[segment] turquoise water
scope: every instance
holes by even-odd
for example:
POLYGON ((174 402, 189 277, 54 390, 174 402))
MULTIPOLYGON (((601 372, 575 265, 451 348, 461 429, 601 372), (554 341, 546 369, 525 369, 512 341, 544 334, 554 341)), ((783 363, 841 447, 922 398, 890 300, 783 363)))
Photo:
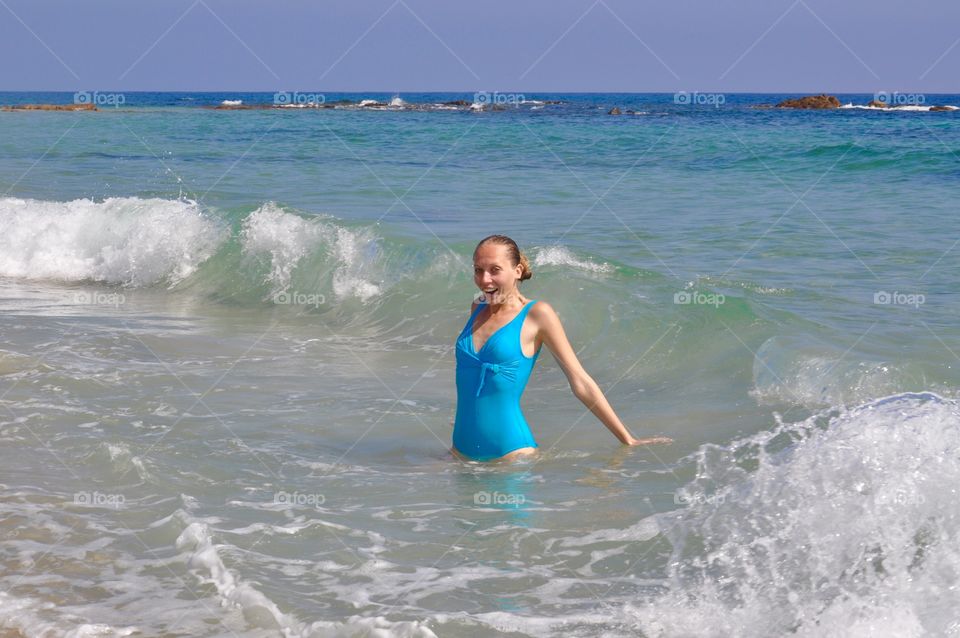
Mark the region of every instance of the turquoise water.
MULTIPOLYGON (((148 635, 370 635, 379 628, 391 635, 748 635, 870 635, 871 627, 898 627, 898 635, 949 635, 957 620, 932 602, 956 581, 957 508, 933 506, 960 468, 955 459, 958 330, 956 205, 960 121, 954 112, 842 110, 806 113, 759 108, 783 96, 727 95, 720 107, 678 104, 672 95, 527 95, 521 105, 496 112, 333 109, 214 111, 224 99, 269 104, 273 95, 126 94, 123 107, 92 113, 0 112, 0 300, 5 341, 0 352, 3 560, 0 624, 30 634, 96 625, 110 636, 135 626, 148 635), (663 432, 677 441, 667 448, 625 449, 573 398, 553 357, 541 356, 525 395, 524 411, 543 452, 540 460, 503 469, 459 464, 447 456, 455 402, 452 347, 474 296, 468 261, 477 239, 494 232, 511 234, 529 254, 535 274, 523 293, 554 305, 581 360, 636 436, 663 432), (637 114, 607 116, 613 105, 637 114)), ((70 102, 72 95, 4 94, 2 103, 70 102)), ((436 103, 473 96, 403 94, 407 104, 436 103)), ((391 95, 327 95, 327 100, 392 99, 391 95)), ((960 96, 926 96, 927 104, 960 104, 960 96)), ((873 96, 839 96, 844 103, 865 104, 873 96)))

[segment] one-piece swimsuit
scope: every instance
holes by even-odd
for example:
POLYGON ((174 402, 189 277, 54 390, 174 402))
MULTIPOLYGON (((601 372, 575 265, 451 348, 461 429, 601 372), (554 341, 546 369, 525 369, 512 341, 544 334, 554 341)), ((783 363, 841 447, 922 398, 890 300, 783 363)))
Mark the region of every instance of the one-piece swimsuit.
POLYGON ((528 358, 521 350, 520 335, 524 320, 536 300, 532 300, 524 306, 512 320, 493 333, 479 351, 475 350, 473 339, 473 326, 475 318, 487 304, 481 302, 469 318, 456 343, 456 364, 457 407, 453 435, 454 448, 465 456, 482 461, 499 458, 519 448, 538 447, 520 408, 520 398, 541 350, 528 358))

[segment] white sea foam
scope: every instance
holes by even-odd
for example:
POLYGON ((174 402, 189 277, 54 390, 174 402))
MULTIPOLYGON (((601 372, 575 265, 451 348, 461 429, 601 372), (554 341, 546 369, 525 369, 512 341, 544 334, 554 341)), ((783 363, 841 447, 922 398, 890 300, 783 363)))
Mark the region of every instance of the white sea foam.
POLYGON ((50 620, 50 613, 57 607, 51 602, 45 602, 29 598, 18 598, 0 590, 0 629, 12 629, 24 635, 42 638, 87 638, 94 637, 109 638, 129 636, 140 632, 136 626, 116 627, 101 623, 90 624, 69 615, 56 620, 50 620))
POLYGON ((255 626, 270 629, 297 630, 300 624, 296 619, 282 612, 275 603, 248 583, 238 578, 224 564, 212 540, 209 529, 205 523, 195 521, 190 523, 177 539, 176 544, 178 549, 189 551, 188 564, 197 571, 202 580, 213 585, 224 603, 237 608, 242 611, 246 619, 255 626))
POLYGON ((533 266, 565 266, 596 273, 608 273, 613 271, 613 267, 609 264, 605 263, 599 264, 594 262, 581 260, 576 257, 569 249, 563 246, 553 246, 536 250, 533 259, 533 266))
POLYGON ((307 219, 285 212, 275 204, 269 203, 262 206, 252 213, 244 220, 241 238, 244 251, 255 254, 269 253, 270 261, 270 270, 266 279, 281 290, 289 286, 292 272, 302 258, 317 247, 322 236, 322 230, 319 225, 307 219))
POLYGON ((274 203, 266 203, 244 219, 241 240, 244 252, 251 255, 261 255, 269 258, 270 270, 266 278, 275 293, 290 288, 295 270, 307 256, 324 250, 327 259, 334 262, 332 284, 335 295, 339 298, 355 297, 365 301, 380 294, 382 289, 368 277, 375 266, 376 238, 369 230, 352 230, 333 224, 322 218, 304 218, 285 211, 274 203))
POLYGON ((276 630, 285 636, 316 637, 347 637, 368 636, 372 638, 437 638, 433 632, 418 621, 393 622, 379 616, 371 617, 353 616, 342 622, 328 621, 302 622, 290 614, 283 613, 275 603, 251 584, 238 576, 225 565, 212 538, 210 529, 206 523, 181 515, 188 524, 176 541, 177 548, 188 553, 187 562, 201 580, 214 586, 223 604, 240 610, 249 624, 262 628, 276 630))
MULTIPOLYGON (((845 109, 896 112, 929 112, 934 105, 905 105, 890 107, 881 107, 862 105, 857 105, 850 103, 841 106, 838 108, 845 109)), ((944 108, 951 111, 960 109, 960 107, 945 104, 944 108)))
POLYGON ((243 101, 238 99, 239 100, 224 100, 220 103, 225 106, 238 106, 243 104, 243 101))
POLYGON ((651 605, 632 609, 647 636, 742 636, 746 638, 776 635, 819 636, 941 636, 956 631, 957 620, 951 595, 960 576, 960 509, 951 495, 960 481, 960 406, 931 393, 906 393, 881 399, 847 411, 835 410, 795 424, 786 424, 725 446, 703 445, 697 453, 697 479, 685 488, 691 505, 660 517, 661 528, 674 548, 669 581, 672 590, 651 605))
POLYGON ((113 198, 98 202, 86 199, 62 202, 6 198, 0 200, 0 276, 69 281, 94 281, 139 286, 161 283, 173 284, 192 274, 216 249, 224 236, 219 224, 205 214, 197 203, 191 201, 129 198, 113 198))

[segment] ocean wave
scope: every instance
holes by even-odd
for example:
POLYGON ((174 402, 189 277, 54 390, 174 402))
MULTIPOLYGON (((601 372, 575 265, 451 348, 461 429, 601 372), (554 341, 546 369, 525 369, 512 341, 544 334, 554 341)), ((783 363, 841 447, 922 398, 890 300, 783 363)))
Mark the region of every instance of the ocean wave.
MULTIPOLYGON (((87 623, 71 615, 55 620, 50 620, 50 612, 57 607, 53 602, 43 601, 25 597, 17 597, 5 592, 0 592, 0 629, 16 631, 13 636, 21 635, 42 637, 58 636, 65 638, 88 638, 93 637, 112 638, 140 634, 140 630, 137 626, 117 627, 102 623, 87 623)), ((9 635, 5 630, 3 635, 9 635)))
POLYGON ((5 198, 0 200, 0 276, 34 279, 52 279, 64 281, 94 281, 135 286, 162 284, 173 285, 195 273, 199 266, 213 254, 224 238, 222 224, 202 211, 197 202, 177 200, 127 198, 112 198, 99 202, 86 199, 63 202, 5 198))
MULTIPOLYGON (((405 342, 422 338, 434 345, 439 334, 447 335, 462 318, 451 311, 467 309, 476 292, 470 277, 469 256, 473 241, 440 246, 436 241, 388 235, 380 225, 347 222, 329 215, 313 214, 268 201, 250 210, 225 211, 189 201, 128 198, 63 202, 0 199, 0 276, 47 284, 60 302, 48 307, 81 309, 94 302, 101 311, 129 307, 144 288, 162 292, 173 300, 270 308, 279 312, 326 313, 330 320, 368 338, 373 334, 405 342), (123 288, 103 291, 103 285, 123 288), (415 310, 406 303, 416 298, 415 310)), ((607 338, 640 346, 647 331, 654 340, 673 321, 690 327, 687 341, 700 347, 729 328, 739 332, 758 319, 746 298, 727 294, 719 308, 674 303, 681 284, 656 271, 640 269, 573 247, 560 244, 528 247, 535 280, 524 285, 535 297, 549 300, 569 321, 570 333, 582 339, 607 338), (584 294, 592 301, 585 310, 584 294)), ((0 353, 0 373, 15 372, 26 363, 0 353)), ((159 300, 158 295, 144 293, 143 298, 159 300)))
POLYGON ((50 280, 64 282, 98 282, 135 288, 161 285, 176 290, 213 277, 219 285, 231 283, 224 271, 237 268, 248 277, 239 287, 271 296, 289 289, 298 273, 305 289, 317 284, 316 279, 328 273, 332 296, 338 299, 354 297, 366 301, 382 293, 378 284, 374 282, 377 238, 372 229, 349 229, 329 218, 299 215, 270 202, 263 205, 244 217, 235 232, 227 216, 188 200, 113 198, 98 202, 86 199, 66 202, 56 202, 7 198, 0 200, 0 276, 29 280, 50 280), (300 272, 312 260, 313 270, 308 274, 300 272))
MULTIPOLYGON (((237 218, 188 200, 143 199, 132 197, 107 199, 99 202, 86 199, 63 202, 8 198, 0 200, 0 276, 29 280, 48 280, 73 283, 96 282, 135 288, 161 285, 176 291, 208 283, 272 295, 296 287, 302 291, 331 292, 336 299, 355 298, 365 302, 382 296, 390 286, 411 279, 421 282, 466 268, 452 260, 448 251, 425 246, 405 246, 402 241, 384 238, 375 226, 348 225, 330 216, 305 214, 270 201, 237 218), (397 268, 404 261, 413 261, 413 266, 397 268)), ((531 261, 535 268, 570 268, 583 273, 603 274, 616 272, 615 265, 575 254, 570 248, 563 245, 531 248, 531 261)))
POLYGON ((875 397, 889 394, 909 386, 910 379, 902 364, 887 361, 858 359, 854 354, 807 337, 774 336, 767 340, 757 349, 753 364, 753 387, 750 393, 762 404, 788 403, 811 408, 855 405, 875 397))
POLYGON ((960 406, 954 401, 926 392, 897 394, 849 409, 831 409, 797 423, 787 423, 727 445, 703 445, 695 455, 697 478, 677 495, 685 507, 659 517, 659 525, 672 547, 669 580, 671 590, 649 606, 632 610, 648 636, 860 636, 886 635, 907 636, 946 635, 957 628, 952 606, 938 602, 953 588, 960 572, 960 509, 941 495, 952 493, 960 477, 956 450, 960 444, 960 406))
POLYGON ((552 246, 543 248, 538 248, 533 251, 532 266, 560 266, 571 267, 582 271, 594 273, 611 273, 614 269, 609 263, 596 263, 592 261, 577 258, 571 250, 563 246, 552 246))
POLYGON ((363 267, 376 250, 376 238, 370 230, 352 231, 319 218, 304 218, 286 211, 275 204, 268 203, 256 210, 243 221, 241 235, 242 250, 245 254, 265 257, 269 264, 269 271, 264 279, 275 293, 288 289, 292 283, 294 271, 306 257, 320 252, 327 257, 326 262, 334 272, 332 280, 333 291, 338 298, 356 297, 364 301, 381 294, 380 287, 366 278, 363 267))
POLYGON ((400 638, 437 638, 435 634, 420 621, 407 621, 393 622, 378 616, 371 617, 353 616, 341 622, 329 621, 316 621, 308 624, 280 610, 277 604, 255 587, 226 566, 213 539, 211 530, 205 522, 197 520, 181 511, 179 517, 187 525, 176 539, 176 548, 187 554, 186 560, 196 576, 205 584, 212 585, 222 605, 237 609, 252 626, 277 631, 286 636, 316 637, 357 636, 388 636, 400 638))

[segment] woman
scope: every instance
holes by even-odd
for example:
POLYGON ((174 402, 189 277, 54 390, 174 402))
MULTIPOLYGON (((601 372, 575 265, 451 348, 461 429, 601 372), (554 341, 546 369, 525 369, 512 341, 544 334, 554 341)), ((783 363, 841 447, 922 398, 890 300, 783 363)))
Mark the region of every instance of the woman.
POLYGON ((548 346, 566 375, 574 395, 625 445, 642 445, 673 442, 665 437, 635 439, 619 419, 595 382, 582 367, 566 336, 558 316, 549 303, 526 299, 520 292, 518 283, 532 277, 529 263, 513 240, 503 235, 492 235, 482 240, 474 251, 474 280, 484 298, 473 303, 471 315, 456 343, 456 380, 458 397, 452 452, 460 458, 480 461, 509 460, 536 452, 537 445, 520 409, 520 397, 544 343, 548 346))

